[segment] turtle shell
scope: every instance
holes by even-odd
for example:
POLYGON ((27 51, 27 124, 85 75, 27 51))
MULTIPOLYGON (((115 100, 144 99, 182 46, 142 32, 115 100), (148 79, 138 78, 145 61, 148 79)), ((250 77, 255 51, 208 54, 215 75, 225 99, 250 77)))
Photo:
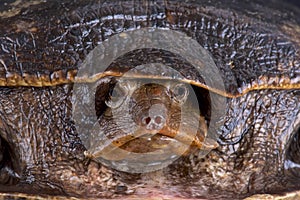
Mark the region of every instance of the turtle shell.
MULTIPOLYGON (((163 196, 168 192, 176 196, 187 198, 209 197, 214 198, 232 197, 241 198, 256 193, 287 191, 299 188, 297 165, 298 145, 300 71, 299 54, 299 8, 276 1, 269 2, 253 1, 238 2, 229 0, 224 3, 218 0, 178 1, 137 1, 67 0, 63 2, 36 0, 20 5, 21 1, 0 3, 0 106, 1 110, 0 135, 0 173, 0 191, 8 192, 12 191, 41 194, 40 188, 44 189, 42 194, 113 198, 132 193, 163 196), (112 89, 123 80, 137 81, 142 79, 159 85, 146 84, 147 89, 160 88, 161 92, 170 84, 186 84, 195 92, 205 132, 204 136, 218 142, 218 148, 209 154, 201 147, 206 142, 200 138, 197 154, 189 154, 163 171, 163 185, 146 185, 146 189, 138 183, 146 180, 138 175, 129 175, 94 162, 97 153, 89 151, 94 138, 84 134, 86 128, 97 124, 108 108, 107 102, 113 95, 112 89), (79 112, 82 105, 87 112, 79 112)), ((163 111, 164 107, 154 107, 155 111, 163 111)), ((161 136, 157 141, 172 140, 161 136)), ((209 151, 217 146, 209 146, 209 151)))
MULTIPOLYGON (((181 68, 180 71, 187 81, 195 85, 209 89, 224 96, 231 97, 241 96, 251 90, 270 89, 292 89, 299 88, 298 70, 299 66, 299 56, 296 51, 299 46, 298 29, 285 23, 289 19, 282 19, 275 16, 266 14, 262 21, 254 21, 258 18, 241 12, 244 21, 240 23, 237 17, 220 10, 217 20, 210 21, 212 17, 204 16, 212 13, 209 6, 201 9, 202 14, 198 16, 199 7, 203 2, 193 2, 187 14, 179 19, 174 9, 179 3, 175 1, 166 4, 162 1, 157 1, 155 5, 142 4, 138 5, 142 9, 156 9, 156 14, 151 23, 156 23, 155 28, 165 28, 177 30, 194 39, 212 55, 213 61, 217 63, 218 72, 213 70, 208 72, 212 76, 219 73, 226 88, 219 87, 217 80, 212 84, 205 82, 196 74, 187 67, 181 68), (267 55, 265 46, 273 44, 274 48, 268 56, 260 57, 254 61, 250 59, 256 55, 267 55), (181 28, 186 20, 190 20, 189 29, 181 28), (209 28, 215 29, 209 34, 204 31, 209 28), (243 38, 238 37, 238 32, 244 33, 243 38), (245 41, 243 45, 237 45, 241 39, 245 41), (277 27, 272 27, 275 22, 279 22, 277 27), (275 32, 270 33, 270 29, 274 28, 275 32), (296 41, 292 45, 288 41, 296 41), (291 34, 294 29, 296 34, 291 34), (215 37, 207 37, 211 34, 215 37), (230 55, 223 59, 224 55, 230 55), (159 13, 164 13, 160 17, 159 13)), ((132 16, 131 2, 112 2, 113 8, 109 4, 104 2, 96 6, 91 2, 89 6, 83 2, 71 3, 67 1, 63 4, 68 6, 69 14, 64 15, 64 9, 52 1, 44 5, 41 1, 38 5, 27 4, 31 8, 26 11, 26 18, 19 17, 20 10, 10 13, 3 12, 1 19, 1 58, 0 85, 5 86, 51 86, 74 82, 77 71, 87 54, 103 41, 114 35, 130 30, 131 24, 126 24, 121 28, 117 28, 122 24, 123 17, 118 16, 114 19, 115 23, 106 18, 111 13, 121 13, 125 16, 132 16), (105 32, 102 24, 115 26, 115 31, 105 32), (102 18, 96 17, 99 12, 102 18), (44 19, 43 16, 49 16, 49 19, 44 19), (58 10, 55 16, 53 10, 58 10), (87 32, 91 29, 92 33, 87 32)), ((242 4, 238 6, 243 8, 249 13, 253 10, 259 9, 255 4, 248 6, 242 4)), ((144 23, 142 18, 136 22, 139 28, 152 26, 144 23)), ((124 69, 115 67, 114 71, 121 74, 124 69)), ((90 82, 92 77, 86 77, 85 81, 90 82)), ((187 7, 192 3, 186 3, 187 7)), ((211 70, 209 66, 205 70, 211 70)), ((100 73, 99 77, 105 76, 100 73)), ((233 5, 234 10, 239 13, 233 5)), ((290 18, 297 19, 292 16, 290 18)))

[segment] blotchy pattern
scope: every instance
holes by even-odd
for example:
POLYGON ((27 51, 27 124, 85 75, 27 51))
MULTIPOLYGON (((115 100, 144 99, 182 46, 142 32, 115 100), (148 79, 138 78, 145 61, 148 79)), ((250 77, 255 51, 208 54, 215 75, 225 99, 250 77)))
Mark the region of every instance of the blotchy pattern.
MULTIPOLYGON (((199 158, 197 152, 181 158, 161 171, 143 174, 128 174, 111 169, 84 157, 85 148, 80 141, 72 116, 72 106, 78 99, 72 99, 72 84, 43 87, 0 87, 0 192, 17 192, 80 197, 84 198, 91 197, 97 198, 154 197, 209 198, 218 199, 242 198, 258 193, 281 193, 299 189, 299 159, 295 153, 299 148, 300 89, 264 90, 252 91, 240 97, 227 99, 227 105, 222 125, 213 128, 219 136, 220 147, 213 151, 204 158, 199 158)), ((115 34, 144 27, 164 28, 181 31, 195 39, 210 52, 225 82, 226 92, 236 94, 245 88, 257 83, 279 84, 282 77, 298 85, 300 81, 299 40, 299 9, 271 4, 262 5, 258 2, 211 1, 189 1, 185 3, 178 1, 80 1, 66 1, 61 4, 53 1, 27 7, 18 14, 8 17, 0 17, 0 80, 5 80, 15 76, 48 76, 49 80, 67 78, 70 71, 78 69, 88 53, 104 40, 115 34)), ((142 60, 141 54, 134 54, 130 59, 142 60)), ((201 77, 193 77, 201 81, 201 77)))

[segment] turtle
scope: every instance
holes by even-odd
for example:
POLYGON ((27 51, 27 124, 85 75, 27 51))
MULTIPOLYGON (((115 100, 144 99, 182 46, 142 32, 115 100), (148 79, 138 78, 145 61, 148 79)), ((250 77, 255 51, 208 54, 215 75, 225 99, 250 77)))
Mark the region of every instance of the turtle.
POLYGON ((25 2, 1 2, 0 16, 0 197, 4 199, 25 198, 30 199, 147 198, 196 199, 200 198, 225 199, 251 199, 272 197, 287 198, 299 196, 299 170, 300 98, 299 9, 295 4, 275 0, 271 2, 251 1, 238 2, 231 0, 224 1, 212 0, 165 1, 161 0, 149 1, 102 1, 66 0, 62 2, 37 0, 25 2))

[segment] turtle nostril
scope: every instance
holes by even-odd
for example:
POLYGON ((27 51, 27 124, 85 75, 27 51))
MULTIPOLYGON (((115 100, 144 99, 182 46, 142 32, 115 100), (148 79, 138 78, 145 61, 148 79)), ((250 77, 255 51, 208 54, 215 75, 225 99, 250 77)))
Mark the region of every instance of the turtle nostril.
POLYGON ((160 116, 156 116, 154 120, 157 125, 158 123, 158 125, 162 123, 162 117, 160 116))
POLYGON ((161 129, 164 123, 164 118, 162 116, 158 115, 159 116, 154 116, 150 117, 152 116, 144 117, 142 120, 142 124, 147 127, 146 128, 150 130, 154 130, 161 129))
POLYGON ((149 117, 144 117, 142 122, 143 122, 144 125, 148 125, 151 121, 151 118, 149 117))

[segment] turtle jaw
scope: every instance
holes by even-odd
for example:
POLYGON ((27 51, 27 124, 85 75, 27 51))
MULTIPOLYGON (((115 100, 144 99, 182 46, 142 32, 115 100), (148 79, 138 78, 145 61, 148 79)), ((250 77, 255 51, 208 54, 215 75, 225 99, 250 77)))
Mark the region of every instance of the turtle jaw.
MULTIPOLYGON (((167 145, 172 141, 178 143, 182 148, 180 149, 186 149, 195 148, 201 150, 211 150, 216 148, 220 145, 214 140, 206 137, 206 130, 200 130, 194 135, 193 130, 189 131, 180 131, 176 129, 172 129, 170 126, 166 126, 157 132, 155 130, 149 131, 145 131, 144 134, 139 137, 135 138, 129 137, 127 141, 123 139, 123 142, 119 142, 118 140, 111 142, 115 145, 121 148, 125 146, 130 147, 130 143, 134 143, 133 139, 137 141, 140 139, 144 140, 148 140, 147 144, 152 146, 156 149, 164 148, 167 145)), ((177 149, 176 152, 179 156, 180 155, 187 153, 177 149)), ((136 151, 133 149, 134 153, 136 151)))
POLYGON ((209 150, 209 151, 218 147, 218 143, 214 140, 205 138, 206 134, 206 129, 202 130, 198 129, 198 131, 195 135, 190 133, 194 130, 181 130, 173 128, 167 125, 165 125, 162 129, 158 130, 151 130, 141 127, 133 133, 121 134, 120 133, 121 137, 113 138, 108 145, 104 146, 98 150, 87 154, 93 158, 101 157, 106 158, 112 160, 121 160, 128 156, 130 153, 139 154, 157 154, 159 157, 160 151, 162 155, 167 152, 168 152, 178 156, 187 155, 192 152, 196 150, 209 150))
POLYGON ((177 156, 185 155, 191 150, 190 146, 178 140, 171 137, 166 136, 161 133, 155 133, 143 132, 139 136, 130 134, 121 138, 113 140, 106 146, 102 147, 100 151, 96 150, 97 151, 89 152, 91 151, 86 152, 86 156, 92 158, 97 159, 101 157, 107 160, 119 161, 125 159, 131 154, 145 154, 161 156, 164 154, 176 155, 177 156))

